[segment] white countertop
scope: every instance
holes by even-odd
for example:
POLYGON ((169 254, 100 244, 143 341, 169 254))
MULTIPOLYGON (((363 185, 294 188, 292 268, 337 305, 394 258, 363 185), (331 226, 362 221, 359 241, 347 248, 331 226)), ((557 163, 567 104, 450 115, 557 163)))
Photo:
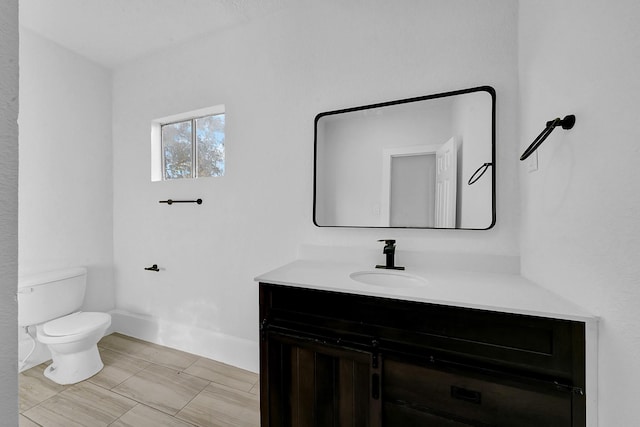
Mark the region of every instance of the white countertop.
POLYGON ((373 266, 356 263, 344 263, 322 260, 298 260, 256 277, 257 282, 339 292, 472 308, 495 311, 587 322, 596 322, 597 318, 580 307, 540 286, 516 274, 512 274, 429 268, 407 268, 406 273, 423 278, 427 282, 424 286, 397 288, 368 285, 352 279, 349 275, 354 272, 365 271, 377 271, 373 266))

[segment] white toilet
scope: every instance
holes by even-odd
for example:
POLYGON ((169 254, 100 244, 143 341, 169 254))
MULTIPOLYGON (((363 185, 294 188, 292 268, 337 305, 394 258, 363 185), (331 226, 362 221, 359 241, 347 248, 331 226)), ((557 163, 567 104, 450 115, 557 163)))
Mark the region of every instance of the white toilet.
POLYGON ((84 380, 98 373, 104 367, 98 351, 97 344, 111 323, 111 316, 106 313, 79 311, 84 299, 87 271, 84 267, 68 269, 20 277, 18 287, 19 327, 36 326, 37 341, 47 345, 51 353, 53 363, 45 369, 44 376, 59 384, 73 384, 84 380))

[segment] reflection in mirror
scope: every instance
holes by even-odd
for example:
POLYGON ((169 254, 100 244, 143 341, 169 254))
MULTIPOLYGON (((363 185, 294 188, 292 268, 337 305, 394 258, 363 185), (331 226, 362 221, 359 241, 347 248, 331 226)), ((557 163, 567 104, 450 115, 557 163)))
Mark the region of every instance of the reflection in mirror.
POLYGON ((494 165, 495 123, 495 90, 487 86, 323 113, 315 117, 314 223, 319 226, 419 228, 488 229, 495 224, 495 172, 493 167, 475 182, 469 180, 477 169, 485 164, 494 165))

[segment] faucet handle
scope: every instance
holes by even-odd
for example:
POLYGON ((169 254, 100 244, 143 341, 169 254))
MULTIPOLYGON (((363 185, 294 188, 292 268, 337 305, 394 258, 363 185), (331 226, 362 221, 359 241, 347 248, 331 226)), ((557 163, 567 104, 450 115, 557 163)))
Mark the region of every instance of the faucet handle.
POLYGON ((395 239, 381 239, 377 241, 380 242, 385 242, 386 245, 393 245, 397 242, 396 241, 395 239))

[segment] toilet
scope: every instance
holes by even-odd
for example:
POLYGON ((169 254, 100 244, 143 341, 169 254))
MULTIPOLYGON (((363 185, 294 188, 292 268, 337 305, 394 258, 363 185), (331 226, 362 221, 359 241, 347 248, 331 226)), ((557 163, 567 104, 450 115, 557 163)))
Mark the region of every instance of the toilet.
POLYGON ((48 346, 52 356, 52 363, 43 371, 46 377, 59 384, 73 384, 84 380, 98 373, 104 367, 96 344, 104 335, 111 322, 111 316, 107 313, 79 311, 84 301, 87 273, 86 268, 79 267, 20 277, 18 285, 18 323, 21 328, 35 327, 37 341, 48 346))

